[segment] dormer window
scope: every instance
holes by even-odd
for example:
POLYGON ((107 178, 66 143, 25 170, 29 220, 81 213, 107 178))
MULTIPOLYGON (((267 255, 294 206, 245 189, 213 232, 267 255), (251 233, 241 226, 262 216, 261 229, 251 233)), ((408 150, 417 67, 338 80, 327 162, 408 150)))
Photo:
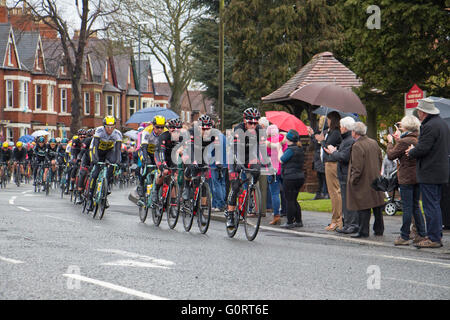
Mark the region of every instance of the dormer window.
POLYGON ((35 61, 36 70, 41 70, 39 62, 39 55, 37 55, 35 61))
POLYGON ((12 43, 10 40, 9 44, 8 61, 8 66, 13 66, 12 61, 12 56, 13 52, 12 47, 12 43))
POLYGON ((63 65, 61 66, 60 67, 60 74, 62 75, 66 75, 65 66, 63 65))

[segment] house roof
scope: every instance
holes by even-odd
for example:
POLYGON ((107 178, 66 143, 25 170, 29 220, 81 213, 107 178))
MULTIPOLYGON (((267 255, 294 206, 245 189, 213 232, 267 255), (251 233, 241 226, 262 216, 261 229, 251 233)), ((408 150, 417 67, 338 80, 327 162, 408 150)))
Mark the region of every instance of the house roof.
POLYGON ((5 24, 0 24, 0 64, 3 64, 3 62, 5 58, 6 51, 8 43, 10 30, 11 30, 11 24, 7 23, 5 24))
POLYGON ((122 90, 126 90, 128 86, 128 74, 130 66, 131 57, 127 54, 121 54, 123 55, 113 56, 114 66, 117 78, 117 84, 118 88, 122 90))
POLYGON ((158 83, 154 83, 155 87, 155 95, 166 96, 169 98, 169 102, 172 94, 172 93, 171 89, 168 83, 166 83, 156 82, 158 83))
MULTIPOLYGON (((141 92, 154 92, 152 88, 150 91, 148 91, 148 78, 149 74, 152 78, 151 69, 151 65, 150 60, 142 60, 136 64, 136 74, 138 74, 139 72, 139 66, 140 64, 140 74, 141 72, 139 79, 140 79, 139 83, 140 83, 141 92)), ((156 84, 154 84, 155 86, 155 92, 156 90, 156 84)))
POLYGON ((39 44, 40 35, 38 31, 22 31, 18 30, 20 31, 15 31, 15 34, 17 46, 17 50, 20 56, 21 61, 23 67, 29 71, 33 71, 34 67, 35 60, 36 54, 39 44))
POLYGON ((127 95, 130 96, 139 96, 139 92, 135 89, 133 88, 129 88, 127 92, 127 95))
POLYGON ((120 90, 116 87, 111 84, 112 83, 106 82, 103 88, 103 91, 106 92, 121 93, 121 90, 120 90))
POLYGON ((308 84, 316 82, 327 82, 334 83, 343 87, 349 88, 354 87, 358 87, 362 85, 362 81, 358 78, 354 72, 349 69, 335 58, 331 52, 324 52, 316 55, 289 80, 279 88, 270 94, 262 98, 262 101, 266 103, 286 101, 287 100, 291 100, 290 95, 298 89, 308 84))

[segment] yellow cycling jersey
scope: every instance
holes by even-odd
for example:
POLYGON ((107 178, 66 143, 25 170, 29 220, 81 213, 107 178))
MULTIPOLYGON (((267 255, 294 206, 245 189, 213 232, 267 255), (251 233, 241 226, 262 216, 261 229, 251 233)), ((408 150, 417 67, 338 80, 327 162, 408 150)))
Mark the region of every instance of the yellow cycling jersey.
MULTIPOLYGON (((160 136, 156 136, 153 132, 153 125, 151 125, 147 127, 143 130, 142 137, 141 145, 143 144, 147 144, 147 152, 150 154, 154 154, 159 137, 160 136)), ((168 129, 164 128, 163 132, 164 132, 168 131, 168 129)))

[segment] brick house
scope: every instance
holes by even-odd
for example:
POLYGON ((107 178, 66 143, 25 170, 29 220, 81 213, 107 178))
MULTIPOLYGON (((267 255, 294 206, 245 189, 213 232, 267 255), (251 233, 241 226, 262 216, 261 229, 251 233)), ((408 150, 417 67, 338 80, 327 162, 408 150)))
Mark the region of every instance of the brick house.
MULTIPOLYGON (((70 136, 72 88, 71 81, 64 62, 64 54, 56 32, 43 24, 31 23, 29 10, 22 8, 8 9, 4 0, 0 0, 0 83, 0 140, 16 141, 20 136, 44 129, 49 131, 51 137, 63 137, 70 136)), ((132 52, 108 55, 110 41, 94 36, 88 40, 83 61, 83 76, 81 84, 82 98, 81 109, 82 127, 89 128, 100 126, 105 115, 111 115, 116 117, 119 129, 126 130, 125 122, 138 108, 138 93, 135 79, 137 74, 132 52)), ((168 97, 158 95, 157 100, 161 105, 168 104, 168 97)), ((145 92, 149 97, 156 98, 153 92, 145 92)), ((153 83, 152 77, 146 82, 153 83)), ((152 74, 150 65, 147 69, 152 74)), ((76 32, 73 40, 78 37, 76 32)))

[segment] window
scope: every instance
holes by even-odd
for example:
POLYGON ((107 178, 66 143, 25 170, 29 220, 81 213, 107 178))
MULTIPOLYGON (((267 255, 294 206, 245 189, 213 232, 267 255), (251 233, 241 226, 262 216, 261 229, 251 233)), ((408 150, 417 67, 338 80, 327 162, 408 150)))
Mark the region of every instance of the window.
POLYGON ((100 115, 100 93, 95 93, 95 115, 100 115))
POLYGON ((85 115, 89 115, 90 113, 90 97, 88 92, 85 92, 84 95, 84 111, 85 115))
POLYGON ((129 116, 131 117, 136 111, 136 107, 135 100, 130 100, 129 111, 129 116))
POLYGON ((181 121, 184 122, 185 122, 185 112, 183 111, 181 111, 181 121))
POLYGON ((187 111, 186 114, 186 122, 190 123, 191 121, 190 115, 190 111, 187 111))
POLYGON ((106 101, 107 109, 107 115, 109 116, 113 116, 113 110, 114 112, 113 107, 114 109, 113 102, 113 96, 108 95, 107 98, 107 103, 106 101))
POLYGON ((66 75, 65 66, 63 65, 61 66, 60 67, 60 74, 62 75, 66 75))
POLYGON ((12 47, 12 42, 9 42, 8 62, 8 66, 13 66, 12 61, 12 56, 13 52, 12 47))
POLYGON ((6 107, 9 108, 13 108, 13 101, 14 103, 13 96, 13 81, 11 80, 7 80, 6 83, 6 107))
POLYGON ((47 96, 47 110, 49 111, 53 111, 54 109, 54 86, 52 85, 48 85, 47 96))
POLYGON ((23 111, 27 111, 28 109, 28 88, 29 86, 28 81, 20 81, 19 84, 19 107, 23 108, 23 111))
POLYGON ((40 85, 35 85, 35 109, 37 109, 41 110, 42 108, 42 86, 40 85))
POLYGON ((60 92, 60 111, 63 113, 67 113, 67 89, 61 89, 60 92))
POLYGON ((147 108, 147 102, 143 102, 143 106, 142 107, 143 109, 147 108))
POLYGON ((12 142, 14 141, 14 133, 13 128, 7 128, 6 132, 7 134, 7 138, 6 136, 7 141, 12 142))

